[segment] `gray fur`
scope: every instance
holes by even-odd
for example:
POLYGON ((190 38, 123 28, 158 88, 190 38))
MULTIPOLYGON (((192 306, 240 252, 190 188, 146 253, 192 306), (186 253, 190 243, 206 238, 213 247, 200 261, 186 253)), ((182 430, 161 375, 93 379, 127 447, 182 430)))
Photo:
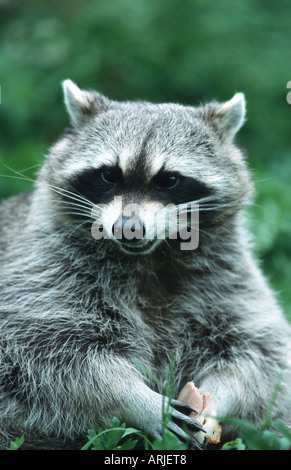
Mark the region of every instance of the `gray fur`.
MULTIPOLYGON (((56 449, 76 445, 88 429, 108 426, 113 416, 156 437, 161 431, 162 394, 157 384, 132 362, 138 360, 163 382, 168 379, 166 372, 172 356, 175 364, 176 394, 190 380, 213 395, 213 407, 217 414, 249 419, 257 425, 262 424, 282 367, 286 362, 290 328, 252 255, 243 211, 252 194, 252 183, 243 156, 231 139, 244 121, 244 99, 241 93, 225 104, 211 103, 201 108, 185 107, 176 104, 116 103, 94 92, 83 92, 67 80, 64 85, 66 103, 74 129, 63 136, 49 152, 32 193, 6 200, 0 205, 0 299, 1 348, 0 353, 0 441, 5 447, 9 440, 24 434, 27 447, 56 449), (172 172, 177 171, 204 183, 215 195, 216 205, 221 207, 208 222, 201 222, 199 247, 194 251, 181 251, 176 240, 162 240, 140 256, 122 251, 116 240, 94 240, 87 226, 72 216, 78 210, 90 220, 92 205, 84 204, 78 194, 71 200, 66 184, 77 174, 88 168, 99 168, 104 165, 120 165, 125 175, 135 171, 149 182, 162 166, 172 172)), ((271 417, 291 425, 290 365, 284 373, 279 396, 271 417)), ((106 230, 110 230, 118 213, 110 200, 102 209, 100 216, 106 230)), ((128 191, 124 189, 127 202, 149 205, 154 202, 145 191, 128 191)), ((236 429, 223 425, 224 440, 236 436, 236 429)))

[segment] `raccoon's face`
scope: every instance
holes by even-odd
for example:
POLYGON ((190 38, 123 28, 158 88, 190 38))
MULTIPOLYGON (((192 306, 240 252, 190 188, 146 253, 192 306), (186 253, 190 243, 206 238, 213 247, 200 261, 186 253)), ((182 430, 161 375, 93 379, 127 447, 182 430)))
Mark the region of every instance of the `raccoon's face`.
POLYGON ((98 93, 82 91, 68 79, 64 84, 65 100, 74 128, 53 148, 41 175, 56 194, 55 199, 63 212, 89 231, 93 238, 110 240, 124 252, 130 254, 148 254, 161 243, 170 239, 179 241, 184 240, 184 249, 195 249, 199 239, 199 224, 206 224, 221 217, 228 217, 239 209, 249 188, 249 177, 240 152, 232 143, 232 138, 242 124, 244 117, 244 99, 242 94, 238 94, 230 101, 222 105, 213 103, 199 109, 170 104, 154 105, 147 103, 119 103, 110 101, 98 93), (185 247, 188 237, 190 248, 185 247))

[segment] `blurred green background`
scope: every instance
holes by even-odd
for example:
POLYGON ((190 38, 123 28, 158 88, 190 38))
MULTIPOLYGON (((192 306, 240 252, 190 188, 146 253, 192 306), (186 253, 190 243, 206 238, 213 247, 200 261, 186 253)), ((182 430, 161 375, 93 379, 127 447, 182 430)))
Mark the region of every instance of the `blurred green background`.
POLYGON ((72 78, 81 87, 95 88, 114 99, 144 99, 156 102, 169 101, 195 105, 212 99, 229 100, 237 90, 245 93, 248 105, 248 120, 237 138, 239 145, 246 149, 258 191, 255 202, 249 211, 251 228, 255 238, 255 249, 262 261, 264 272, 278 293, 278 299, 291 319, 291 240, 291 193, 290 189, 291 171, 291 106, 287 102, 287 84, 291 77, 291 0, 77 0, 28 0, 24 1, 0 0, 0 73, 1 95, 0 118, 0 198, 29 189, 30 183, 2 176, 14 174, 8 167, 33 177, 47 149, 68 124, 68 117, 63 106, 60 82, 66 78, 72 78))

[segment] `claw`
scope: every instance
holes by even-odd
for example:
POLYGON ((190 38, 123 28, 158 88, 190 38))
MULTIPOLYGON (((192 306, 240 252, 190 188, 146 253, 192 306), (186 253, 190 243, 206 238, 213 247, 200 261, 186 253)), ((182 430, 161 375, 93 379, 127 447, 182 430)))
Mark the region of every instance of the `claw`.
POLYGON ((205 432, 204 428, 200 422, 180 412, 176 409, 174 408, 172 412, 171 411, 172 420, 181 426, 184 424, 188 427, 190 431, 197 432, 201 431, 205 432))
POLYGON ((171 400, 171 419, 168 424, 167 429, 172 433, 177 436, 182 443, 189 443, 189 448, 202 450, 201 446, 197 439, 193 435, 193 433, 197 433, 201 431, 205 433, 205 431, 200 422, 194 419, 189 416, 194 410, 186 404, 182 403, 177 400, 171 400), (183 424, 189 432, 188 434, 183 428, 183 424))
POLYGON ((196 433, 199 432, 206 432, 205 430, 199 422, 195 420, 187 421, 179 419, 173 417, 173 422, 180 426, 186 425, 188 431, 196 433))
POLYGON ((189 443, 189 447, 193 449, 203 450, 202 449, 202 448, 198 441, 197 441, 195 437, 189 435, 178 425, 174 422, 172 421, 168 424, 167 428, 170 432, 176 436, 183 443, 189 443))
POLYGON ((199 442, 192 436, 190 436, 189 444, 189 448, 192 449, 199 450, 203 450, 203 448, 199 442))
POLYGON ((171 404, 173 407, 175 409, 186 415, 188 415, 192 412, 197 413, 197 411, 186 404, 178 400, 174 400, 174 398, 171 402, 171 404))

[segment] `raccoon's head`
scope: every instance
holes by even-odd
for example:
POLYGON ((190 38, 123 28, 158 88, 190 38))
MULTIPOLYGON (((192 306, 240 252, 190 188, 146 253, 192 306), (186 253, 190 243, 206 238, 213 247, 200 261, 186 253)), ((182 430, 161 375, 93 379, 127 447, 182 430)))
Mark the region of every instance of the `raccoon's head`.
POLYGON ((110 100, 97 92, 80 90, 72 81, 66 80, 63 84, 66 106, 71 118, 72 127, 52 149, 40 174, 40 178, 50 189, 58 214, 78 223, 79 230, 87 230, 91 237, 98 239, 102 238, 129 254, 148 254, 160 244, 170 239, 185 240, 183 249, 194 249, 198 244, 199 225, 210 227, 232 217, 244 203, 251 188, 249 176, 241 153, 233 143, 233 138, 243 123, 245 114, 245 101, 242 93, 238 93, 229 101, 223 104, 212 103, 197 108, 171 104, 154 104, 143 102, 118 102, 110 100), (187 238, 188 233, 195 239, 190 248, 186 248, 187 238))

